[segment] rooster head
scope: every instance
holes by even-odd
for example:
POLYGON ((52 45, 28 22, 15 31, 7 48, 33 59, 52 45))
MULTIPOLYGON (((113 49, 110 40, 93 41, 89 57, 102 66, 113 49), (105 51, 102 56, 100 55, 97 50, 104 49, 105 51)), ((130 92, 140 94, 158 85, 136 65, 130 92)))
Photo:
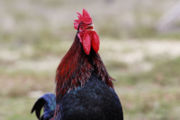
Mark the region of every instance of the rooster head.
POLYGON ((99 49, 99 43, 100 45, 99 37, 95 30, 94 29, 93 22, 92 24, 92 19, 89 14, 84 8, 82 14, 78 12, 77 11, 78 17, 78 19, 75 19, 74 22, 74 27, 77 31, 78 29, 77 35, 83 47, 83 49, 86 55, 89 55, 92 47, 93 49, 96 53, 97 53, 99 49))

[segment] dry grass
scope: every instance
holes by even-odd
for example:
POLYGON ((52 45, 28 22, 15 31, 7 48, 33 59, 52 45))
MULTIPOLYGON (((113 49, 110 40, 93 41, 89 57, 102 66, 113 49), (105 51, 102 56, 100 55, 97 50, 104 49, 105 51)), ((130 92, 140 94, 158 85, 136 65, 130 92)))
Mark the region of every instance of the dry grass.
MULTIPOLYGON (((180 98, 179 84, 180 72, 180 62, 179 54, 175 54, 175 56, 170 58, 164 56, 164 52, 162 50, 158 55, 151 53, 153 54, 149 54, 148 49, 152 48, 147 44, 136 41, 132 41, 133 45, 127 43, 132 43, 130 42, 112 40, 106 41, 106 38, 101 44, 101 49, 100 53, 106 65, 109 72, 116 80, 114 83, 115 84, 115 88, 120 98, 124 108, 125 118, 129 120, 139 119, 148 120, 170 120, 168 119, 178 120, 179 118, 178 111, 180 110, 178 106, 178 101, 180 98), (143 54, 141 59, 136 56, 139 50, 143 54), (142 63, 147 63, 151 65, 148 69, 144 69, 148 65, 142 63), (112 45, 115 47, 109 47, 112 45), (143 45, 147 45, 144 48, 143 45), (124 57, 125 59, 120 59, 124 57)), ((2 109, 0 110, 1 118, 6 120, 17 119, 25 119, 29 118, 36 119, 29 113, 35 99, 41 95, 46 92, 53 92, 55 83, 54 84, 55 71, 58 64, 61 58, 65 53, 59 54, 59 58, 54 57, 57 53, 52 54, 47 53, 40 49, 38 50, 42 53, 41 57, 37 56, 31 57, 24 57, 25 53, 21 54, 16 51, 19 55, 18 60, 14 59, 1 59, 1 63, 3 66, 0 70, 1 75, 0 78, 0 102, 2 109), (17 64, 19 60, 21 64, 17 64), (49 54, 49 57, 46 56, 49 54)), ((60 46, 65 45, 67 46, 59 47, 60 51, 64 51, 70 46, 71 42, 60 42, 63 44, 56 44, 60 46)), ((175 41, 177 46, 179 43, 175 41)), ((163 43, 161 41, 161 46, 163 43)), ((49 47, 54 47, 50 45, 49 47)), ((171 50, 167 48, 170 52, 171 50)))

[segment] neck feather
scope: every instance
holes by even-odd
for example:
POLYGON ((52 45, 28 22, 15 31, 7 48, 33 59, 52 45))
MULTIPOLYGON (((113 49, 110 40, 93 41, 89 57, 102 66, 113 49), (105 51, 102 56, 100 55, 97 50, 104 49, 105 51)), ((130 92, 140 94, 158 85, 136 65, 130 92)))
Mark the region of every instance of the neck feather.
POLYGON ((57 100, 58 100, 68 91, 80 86, 82 86, 88 81, 91 76, 92 73, 95 73, 99 79, 105 82, 108 86, 113 87, 112 83, 112 79, 109 75, 99 55, 92 50, 94 49, 91 49, 90 55, 86 55, 83 50, 81 43, 79 42, 79 38, 76 36, 74 41, 71 47, 64 57, 63 58, 60 64, 57 69, 56 74, 56 92, 57 100))

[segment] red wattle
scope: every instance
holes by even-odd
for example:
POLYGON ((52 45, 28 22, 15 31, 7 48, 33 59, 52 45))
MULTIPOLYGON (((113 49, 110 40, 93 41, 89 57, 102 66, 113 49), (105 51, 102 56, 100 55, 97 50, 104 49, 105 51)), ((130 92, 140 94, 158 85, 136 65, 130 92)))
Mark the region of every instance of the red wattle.
POLYGON ((83 37, 82 43, 84 51, 87 55, 89 55, 91 48, 91 38, 89 32, 88 31, 86 32, 85 33, 83 37))
POLYGON ((92 31, 92 39, 91 44, 92 42, 92 47, 96 53, 98 52, 99 48, 100 42, 98 34, 94 31, 92 31))

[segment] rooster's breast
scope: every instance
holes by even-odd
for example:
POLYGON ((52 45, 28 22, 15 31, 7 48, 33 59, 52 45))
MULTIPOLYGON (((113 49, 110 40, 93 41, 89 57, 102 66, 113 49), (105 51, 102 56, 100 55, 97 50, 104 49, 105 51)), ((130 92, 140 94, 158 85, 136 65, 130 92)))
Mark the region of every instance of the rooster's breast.
POLYGON ((91 76, 91 77, 87 83, 82 87, 79 87, 75 89, 70 91, 70 92, 63 96, 63 98, 59 101, 57 103, 60 107, 60 112, 61 120, 123 120, 123 116, 121 104, 119 99, 114 90, 106 85, 104 82, 98 79, 94 76, 91 76))

